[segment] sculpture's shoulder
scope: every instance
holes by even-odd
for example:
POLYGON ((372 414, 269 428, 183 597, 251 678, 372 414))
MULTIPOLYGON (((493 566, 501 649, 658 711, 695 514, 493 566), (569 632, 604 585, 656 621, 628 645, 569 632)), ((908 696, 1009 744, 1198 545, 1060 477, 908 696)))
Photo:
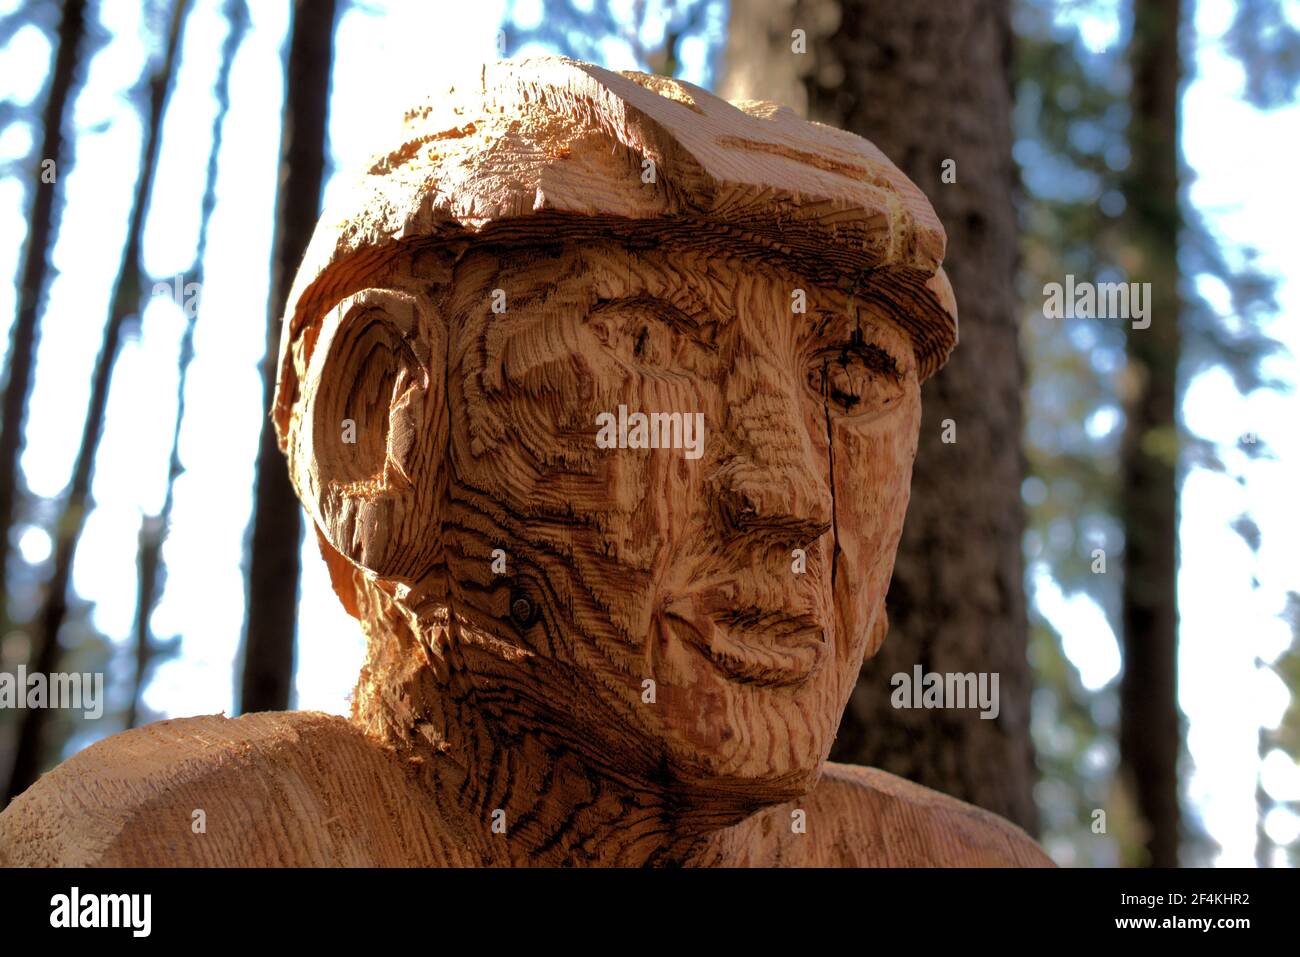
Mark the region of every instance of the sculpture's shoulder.
POLYGON ((340 717, 310 712, 267 712, 230 719, 217 715, 163 721, 115 735, 83 750, 48 773, 0 814, 0 866, 275 866, 435 864, 437 822, 430 816, 429 799, 398 759, 340 717))
POLYGON ((749 864, 784 866, 930 867, 1032 867, 1053 866, 1053 862, 1021 828, 990 812, 877 769, 828 762, 817 788, 800 800, 764 810, 739 826, 751 832, 739 839, 753 849, 749 864))

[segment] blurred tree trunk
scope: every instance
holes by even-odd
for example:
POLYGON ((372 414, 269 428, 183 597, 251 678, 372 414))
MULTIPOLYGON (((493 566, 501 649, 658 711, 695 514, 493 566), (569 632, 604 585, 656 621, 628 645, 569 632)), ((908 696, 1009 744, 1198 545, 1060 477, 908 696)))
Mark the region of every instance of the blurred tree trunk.
MULTIPOLYGON (((143 706, 143 693, 150 666, 158 651, 149 623, 157 601, 161 563, 161 552, 165 534, 164 519, 160 516, 146 515, 142 517, 138 537, 137 557, 138 585, 135 624, 135 670, 124 724, 127 729, 137 727, 143 706)), ((169 475, 168 496, 170 501, 173 477, 169 475)))
POLYGON ((891 633, 877 657, 866 662, 840 728, 832 759, 876 766, 994 811, 1035 833, 1034 762, 1029 730, 1030 690, 1022 552, 1021 358, 1019 351, 1015 280, 1017 261, 1016 179, 1011 155, 1012 41, 1008 0, 973 0, 953 4, 873 2, 869 0, 734 0, 724 95, 771 99, 806 111, 809 118, 861 134, 881 148, 929 197, 949 235, 945 263, 960 309, 961 341, 950 362, 923 390, 923 419, 909 510, 888 599, 891 633), (994 721, 981 719, 977 710, 893 710, 889 678, 918 664, 928 671, 999 673, 1000 713, 994 721), (792 52, 793 30, 804 30, 807 53, 792 52), (941 181, 946 159, 956 160, 956 183, 941 181), (956 424, 956 443, 942 443, 943 422, 956 424))
POLYGON ((249 593, 240 705, 242 713, 289 708, 293 675, 302 524, 300 508, 269 418, 274 393, 280 332, 280 321, 294 275, 308 244, 318 216, 328 143, 327 121, 335 11, 335 0, 296 0, 287 72, 281 169, 266 350, 263 361, 264 410, 257 462, 257 478, 249 568, 249 593))
MULTIPOLYGON (((167 565, 162 560, 162 549, 169 533, 175 498, 175 485, 183 470, 180 454, 180 440, 189 370, 194 356, 194 337, 198 314, 186 314, 186 327, 181 339, 178 361, 177 408, 172 437, 164 502, 158 515, 142 517, 138 551, 139 585, 135 625, 136 667, 126 727, 136 727, 143 705, 142 699, 151 666, 156 659, 177 649, 180 641, 175 637, 160 645, 151 631, 150 620, 164 586, 167 565)), ((194 261, 185 274, 198 284, 201 295, 211 219, 215 208, 218 165, 230 103, 230 78, 233 61, 247 30, 248 10, 244 0, 226 0, 224 11, 229 31, 223 44, 221 64, 212 90, 218 108, 214 118, 201 209, 200 226, 194 261)))
POLYGON ((1136 255, 1128 279, 1151 284, 1150 328, 1127 330, 1126 422, 1121 454, 1120 516, 1125 536, 1122 612, 1124 667, 1120 688, 1120 763, 1148 831, 1146 844, 1152 866, 1177 866, 1180 822, 1177 768, 1181 747, 1181 718, 1177 701, 1177 468, 1176 379, 1180 351, 1177 243, 1180 226, 1178 167, 1179 158, 1180 0, 1135 0, 1133 36, 1129 52, 1132 75, 1130 134, 1131 162, 1125 189, 1130 243, 1136 255))
POLYGON ((45 294, 53 241, 57 231, 55 201, 58 177, 65 176, 70 167, 64 152, 64 119, 71 128, 71 112, 68 107, 81 44, 85 33, 85 0, 67 0, 63 7, 50 86, 43 113, 43 130, 39 161, 54 160, 54 180, 47 183, 39 168, 31 188, 34 194, 18 294, 18 309, 11 336, 0 436, 0 558, 0 619, 7 621, 7 565, 21 484, 19 458, 22 450, 27 400, 30 391, 35 358, 38 315, 45 294))
MULTIPOLYGON (((149 95, 140 168, 120 269, 115 281, 110 310, 94 371, 88 410, 70 487, 56 525, 53 568, 36 621, 35 649, 30 671, 48 675, 57 669, 59 657, 59 632, 67 616, 69 586, 76 547, 90 507, 90 488, 95 457, 102 434, 113 368, 119 351, 122 329, 128 318, 139 314, 143 294, 141 260, 143 229, 159 155, 164 108, 172 86, 185 16, 191 0, 177 0, 172 10, 163 60, 148 82, 149 95)), ((11 800, 33 783, 39 775, 44 759, 43 734, 49 711, 43 708, 24 709, 7 796, 11 800)))

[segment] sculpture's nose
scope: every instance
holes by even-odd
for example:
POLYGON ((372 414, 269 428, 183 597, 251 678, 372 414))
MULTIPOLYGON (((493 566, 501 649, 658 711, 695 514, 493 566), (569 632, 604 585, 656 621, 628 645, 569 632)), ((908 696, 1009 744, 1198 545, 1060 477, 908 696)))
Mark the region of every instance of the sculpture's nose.
POLYGON ((734 461, 722 467, 715 476, 720 518, 729 531, 738 534, 754 534, 776 539, 795 547, 807 546, 831 529, 829 496, 816 495, 808 486, 810 481, 795 481, 791 475, 769 468, 754 466, 742 461, 734 461))
POLYGON ((712 479, 718 514, 727 530, 734 534, 755 534, 777 539, 793 547, 806 546, 831 529, 832 503, 827 456, 813 445, 799 384, 789 370, 742 342, 726 387, 726 436, 728 451, 712 479))

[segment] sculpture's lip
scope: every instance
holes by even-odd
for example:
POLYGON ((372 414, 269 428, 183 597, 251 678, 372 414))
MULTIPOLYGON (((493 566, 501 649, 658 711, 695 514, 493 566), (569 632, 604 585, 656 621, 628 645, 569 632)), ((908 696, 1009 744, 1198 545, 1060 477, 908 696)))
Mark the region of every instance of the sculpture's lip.
POLYGON ((810 611, 802 608, 777 610, 731 601, 738 594, 737 583, 731 580, 667 599, 661 606, 672 634, 702 652, 728 676, 740 682, 774 686, 796 685, 804 682, 820 668, 827 645, 826 626, 810 611))

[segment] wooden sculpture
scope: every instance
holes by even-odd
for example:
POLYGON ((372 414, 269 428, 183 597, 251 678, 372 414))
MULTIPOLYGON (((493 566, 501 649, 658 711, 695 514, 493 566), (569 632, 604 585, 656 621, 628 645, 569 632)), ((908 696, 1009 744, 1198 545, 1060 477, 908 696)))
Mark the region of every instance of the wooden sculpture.
POLYGON ((994 815, 878 771, 825 761, 861 662, 886 635, 884 600, 905 512, 919 426, 921 382, 942 364, 956 340, 956 308, 941 266, 946 237, 925 197, 871 143, 764 102, 727 103, 690 84, 554 58, 490 64, 447 95, 409 113, 400 140, 365 172, 344 209, 323 218, 299 272, 284 320, 274 424, 340 598, 366 631, 368 651, 349 720, 310 712, 168 720, 101 741, 48 774, 0 816, 0 863, 160 865, 549 865, 553 864, 1044 865, 1049 860, 1023 832, 994 815))

